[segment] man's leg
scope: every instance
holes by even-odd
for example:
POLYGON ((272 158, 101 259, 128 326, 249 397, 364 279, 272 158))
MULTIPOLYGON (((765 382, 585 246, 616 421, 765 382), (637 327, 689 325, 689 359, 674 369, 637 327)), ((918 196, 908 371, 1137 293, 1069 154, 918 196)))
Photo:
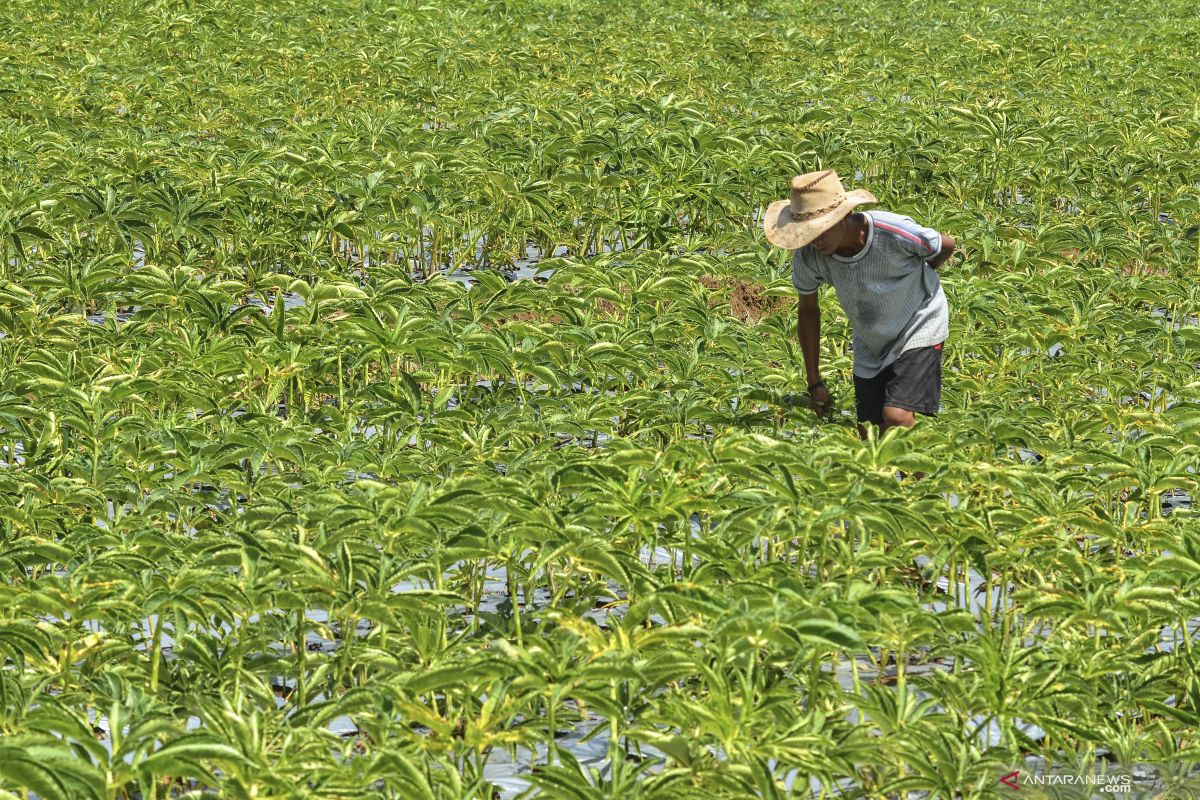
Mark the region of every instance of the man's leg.
POLYGON ((942 347, 940 343, 933 346, 916 348, 906 351, 892 365, 892 378, 885 387, 883 405, 881 412, 884 430, 891 427, 912 427, 917 413, 934 416, 940 409, 942 347))
POLYGON ((887 367, 878 375, 871 378, 861 378, 856 375, 854 379, 857 413, 860 436, 865 439, 867 435, 865 423, 872 423, 882 428, 884 424, 884 403, 885 391, 888 381, 891 376, 891 368, 887 367))
MULTIPOLYGON (((885 397, 882 415, 884 422, 881 433, 892 427, 912 428, 916 413, 934 416, 940 409, 941 367, 942 344, 930 347, 918 348, 907 351, 893 364, 894 376, 885 389, 885 397)), ((925 478, 925 473, 918 471, 911 476, 916 480, 925 478)), ((901 479, 907 476, 901 471, 901 479)))
POLYGON ((909 428, 913 426, 915 421, 915 415, 913 411, 908 409, 889 405, 884 405, 882 409, 882 416, 881 435, 888 429, 892 427, 902 427, 909 428))

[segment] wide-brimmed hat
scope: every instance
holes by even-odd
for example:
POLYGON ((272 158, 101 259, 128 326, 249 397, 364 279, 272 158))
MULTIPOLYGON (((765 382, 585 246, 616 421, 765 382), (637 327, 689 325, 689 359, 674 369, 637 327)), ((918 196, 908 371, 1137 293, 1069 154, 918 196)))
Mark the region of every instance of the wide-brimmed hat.
POLYGON ((861 189, 846 192, 835 171, 828 170, 797 176, 792 179, 789 198, 771 203, 766 210, 763 223, 765 234, 770 243, 781 248, 796 249, 808 244, 841 220, 849 211, 861 204, 877 202, 877 198, 869 191, 861 189))

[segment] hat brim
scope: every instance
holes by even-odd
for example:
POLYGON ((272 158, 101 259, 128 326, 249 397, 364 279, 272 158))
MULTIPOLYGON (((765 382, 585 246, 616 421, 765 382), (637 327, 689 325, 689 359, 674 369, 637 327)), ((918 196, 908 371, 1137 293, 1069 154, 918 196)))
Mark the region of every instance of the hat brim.
POLYGON ((793 219, 789 200, 785 199, 771 203, 764 214, 763 226, 767 239, 772 245, 786 249, 798 249, 808 244, 839 222, 850 211, 861 204, 878 202, 876 197, 868 190, 858 189, 846 193, 844 201, 828 212, 817 217, 801 220, 793 219))

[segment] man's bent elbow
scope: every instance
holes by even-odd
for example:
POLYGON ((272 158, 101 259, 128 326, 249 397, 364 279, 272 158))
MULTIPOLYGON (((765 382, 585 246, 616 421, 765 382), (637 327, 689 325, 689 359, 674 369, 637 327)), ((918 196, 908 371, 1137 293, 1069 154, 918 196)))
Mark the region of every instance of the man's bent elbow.
POLYGON ((949 235, 941 234, 940 249, 928 262, 933 267, 939 267, 948 261, 956 250, 957 243, 955 238, 949 235))

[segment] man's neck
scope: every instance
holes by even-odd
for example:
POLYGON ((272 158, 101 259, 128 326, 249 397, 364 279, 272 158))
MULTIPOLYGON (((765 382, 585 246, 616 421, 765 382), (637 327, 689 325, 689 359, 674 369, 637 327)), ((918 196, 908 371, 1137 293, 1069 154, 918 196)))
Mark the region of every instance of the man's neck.
POLYGON ((838 248, 834 251, 836 255, 847 258, 856 256, 865 248, 869 228, 864 214, 855 211, 848 220, 850 236, 846 244, 838 248))

